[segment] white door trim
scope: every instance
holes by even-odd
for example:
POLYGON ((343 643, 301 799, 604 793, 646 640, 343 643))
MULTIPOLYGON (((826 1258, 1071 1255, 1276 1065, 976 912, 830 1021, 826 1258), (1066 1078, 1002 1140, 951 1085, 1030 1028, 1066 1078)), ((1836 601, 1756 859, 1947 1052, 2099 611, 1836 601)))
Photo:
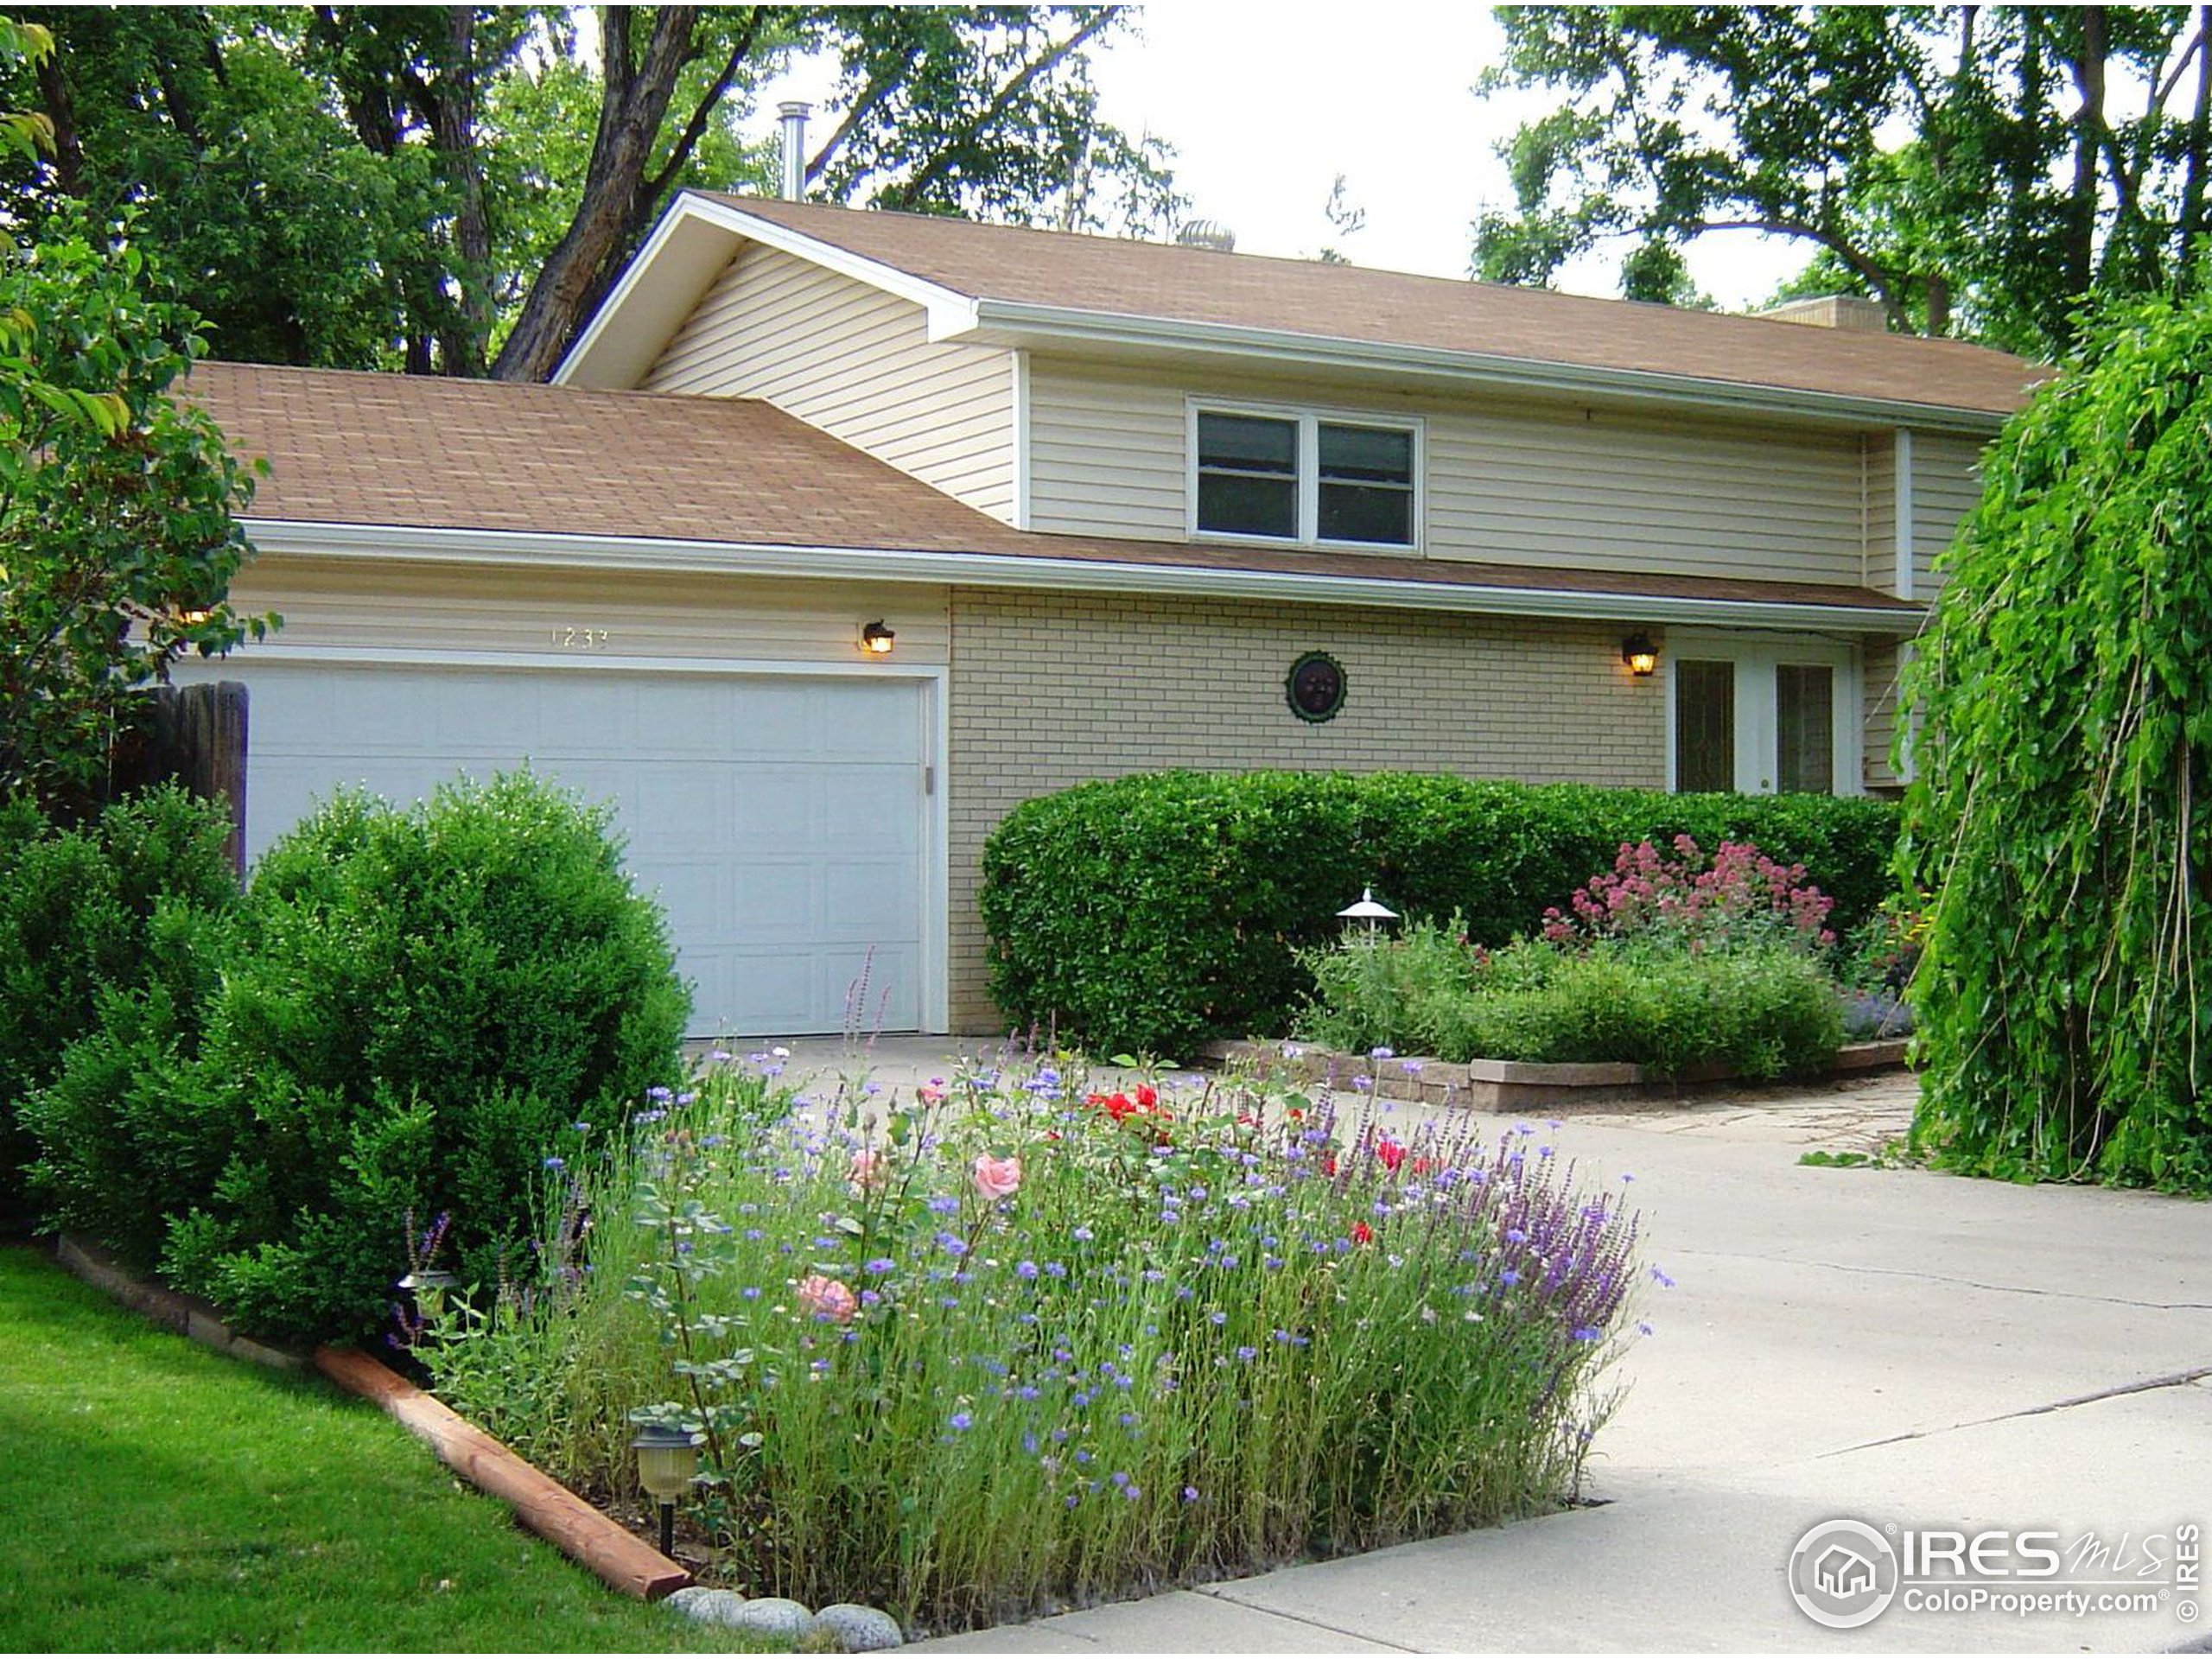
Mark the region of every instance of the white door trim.
MULTIPOLYGON (((382 664, 434 670, 658 673, 737 678, 876 678, 922 683, 922 763, 927 772, 920 891, 922 914, 920 1007, 925 1033, 949 1033, 949 791, 945 757, 949 752, 949 665, 615 656, 590 652, 525 652, 285 643, 271 640, 235 653, 241 662, 283 668, 382 664)), ((180 683, 221 679, 232 659, 192 659, 175 664, 172 675, 180 683)), ((251 791, 251 711, 248 703, 248 801, 251 791)))

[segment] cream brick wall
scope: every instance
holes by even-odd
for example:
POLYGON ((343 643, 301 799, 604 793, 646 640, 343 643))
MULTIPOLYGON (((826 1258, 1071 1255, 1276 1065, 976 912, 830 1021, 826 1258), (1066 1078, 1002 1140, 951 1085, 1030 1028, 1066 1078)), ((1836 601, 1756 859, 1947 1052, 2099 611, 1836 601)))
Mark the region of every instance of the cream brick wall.
POLYGON ((1262 767, 1450 772, 1472 777, 1664 787, 1665 718, 1662 681, 1634 679, 1619 661, 1620 638, 1631 626, 1161 597, 1101 597, 957 588, 953 593, 949 776, 951 1017, 956 1030, 989 1030, 998 1018, 984 994, 985 940, 977 911, 980 852, 992 829, 1020 802, 1079 782, 1172 766, 1230 771, 1262 767), (1308 725, 1286 706, 1283 680, 1294 659, 1310 650, 1327 651, 1345 667, 1349 690, 1344 709, 1330 723, 1308 725))

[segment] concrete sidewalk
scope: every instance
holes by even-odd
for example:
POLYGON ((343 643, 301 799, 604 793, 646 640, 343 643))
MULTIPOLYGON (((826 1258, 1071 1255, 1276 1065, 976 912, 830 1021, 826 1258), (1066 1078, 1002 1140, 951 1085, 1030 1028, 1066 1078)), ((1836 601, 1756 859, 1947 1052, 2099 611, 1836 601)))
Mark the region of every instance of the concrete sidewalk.
MULTIPOLYGON (((2155 1613, 2018 1616, 1890 1611, 1855 1632, 1823 1630, 1800 1614, 1784 1586, 1791 1547, 1810 1524, 1840 1516, 1903 1529, 2044 1528, 2126 1546, 2126 1564, 2074 1576, 2123 1581, 2185 1521, 2212 1526, 2212 1208, 2200 1203, 2087 1189, 2026 1188, 1910 1172, 1800 1166, 1806 1148, 1866 1149, 1905 1124, 1912 1081, 1891 1077, 1828 1088, 1729 1096, 1678 1109, 1577 1117, 1547 1136, 1592 1177, 1634 1174, 1651 1259, 1678 1281, 1642 1299, 1656 1334, 1634 1343, 1617 1379, 1630 1385, 1592 1465, 1594 1509, 925 1643, 944 1651, 1668 1650, 2152 1650, 2205 1645, 2212 1619, 2182 1620, 2171 1595, 2155 1613)), ((942 1075, 957 1044, 904 1038, 879 1044, 869 1070, 888 1089, 942 1075)), ((795 1076, 836 1057, 800 1046, 795 1076)))

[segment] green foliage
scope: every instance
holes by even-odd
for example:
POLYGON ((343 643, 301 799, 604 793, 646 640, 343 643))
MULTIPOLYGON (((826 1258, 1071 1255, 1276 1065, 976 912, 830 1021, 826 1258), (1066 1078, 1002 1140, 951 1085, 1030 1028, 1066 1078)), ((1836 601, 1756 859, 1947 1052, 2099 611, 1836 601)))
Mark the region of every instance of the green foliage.
POLYGON ((27 1249, 0 1249, 0 1506, 11 1539, 47 1543, 0 1551, 0 1631, 10 1649, 29 1652, 507 1652, 518 1646, 582 1653, 739 1650, 744 1637, 608 1592, 550 1546, 519 1531, 504 1504, 458 1482, 395 1421, 309 1376, 283 1375, 212 1352, 109 1300, 27 1249))
POLYGON ((2200 279, 2212 163, 2212 67, 2200 59, 2199 19, 2182 9, 2092 7, 1510 7, 1499 9, 1506 49, 1480 90, 1541 91, 1553 106, 1503 143, 1516 202, 1477 225, 1477 273, 1491 279, 1545 284, 1570 257, 1624 235, 1637 240, 1622 269, 1630 297, 1679 303, 1681 247, 1714 229, 1752 230, 1799 239, 1821 268, 1823 291, 1863 293, 1884 303, 1894 328, 1972 335, 2030 354, 2050 354, 2070 337, 2072 307, 2083 294, 2154 292, 2200 279))
POLYGON ((1775 858, 1799 865, 1836 904, 1833 923, 1847 928, 1872 912, 1889 890, 1897 810, 1876 800, 1808 796, 1675 795, 1579 785, 1529 785, 1421 774, 1200 773, 1177 771, 1084 785, 1026 803, 1004 819, 985 848, 981 906, 992 941, 991 995, 1010 1020, 1057 1027, 1096 1050, 1179 1053, 1207 1037, 1281 1033, 1313 987, 1295 953, 1338 938, 1337 912, 1370 884, 1380 899, 1408 916, 1460 913, 1473 943, 1492 948, 1529 931, 1629 842, 1752 841, 1775 858))
POLYGON ((2198 1191, 2212 1189, 2212 303, 2128 303, 2094 322, 2078 354, 2008 427, 1985 460, 1983 499, 1946 558, 1947 582, 1911 691, 1927 721, 1899 862, 1909 880, 1932 895, 1916 992, 1925 1071, 1916 1143, 1953 1167, 2018 1179, 2089 1179, 2198 1191))
POLYGON ((102 776, 117 729, 143 709, 140 693, 187 652, 212 656, 265 630, 267 620, 238 616, 226 603, 228 583, 250 550, 233 515, 251 497, 250 478, 207 414, 177 400, 178 383, 202 347, 193 313, 159 296, 161 283, 136 246, 86 234, 80 226, 35 245, 14 244, 0 266, 0 790, 56 794, 87 790, 102 776))
MULTIPOLYGON (((22 797, 0 803, 0 1210, 15 1200, 19 1172, 32 1154, 31 1141, 16 1122, 18 1102, 54 1075, 67 1046, 93 1026, 102 995, 172 984, 185 965, 180 939, 192 931, 194 914, 219 915, 236 904, 238 891, 227 855, 228 813, 168 786, 109 807, 94 823, 75 830, 53 826, 22 797)), ((127 1071, 114 1085, 130 1086, 127 1071)))
POLYGON ((587 1164, 539 1240, 543 1278, 435 1325, 420 1356, 493 1433, 534 1446, 568 1482, 597 1489, 629 1478, 633 1421, 689 1427, 705 1440, 691 1515, 748 1592, 870 1601, 938 1631, 1312 1554, 1351 1550, 1545 1510, 1571 1498, 1611 1394, 1600 1385, 1637 1279, 1636 1224, 1616 1188, 1593 1192, 1516 1134, 1483 1139, 1467 1125, 1386 1128, 1366 1102, 1306 1098, 1239 1078, 1087 1095, 1078 1059, 954 1077, 938 1098, 888 1113, 850 1093, 769 1128, 710 1090, 587 1164), (576 1272, 575 1216, 588 1211, 588 1273, 576 1272))
POLYGON ((44 10, 58 52, 42 76, 0 70, 0 99, 32 110, 19 130, 51 140, 44 164, 19 142, 0 170, 34 235, 72 200, 100 215, 134 204, 144 238, 179 274, 225 359, 455 374, 543 378, 679 190, 759 188, 774 176, 774 139, 758 139, 757 93, 804 55, 822 59, 838 78, 810 159, 817 199, 1077 227, 1160 223, 1179 205, 1159 142, 1127 134, 1100 114, 1086 51, 1128 21, 1116 7, 612 8, 582 32, 581 8, 176 7, 44 10))
POLYGON ((237 916, 223 927, 179 928, 164 983, 103 999, 99 1027, 70 1050, 57 1080, 24 1110, 42 1149, 32 1177, 56 1224, 89 1230, 142 1262, 158 1257, 173 1283, 215 1300, 254 1330, 304 1338, 367 1337, 383 1322, 390 1284, 405 1270, 409 1219, 447 1213, 464 1270, 489 1283, 527 1225, 545 1159, 572 1147, 584 1123, 605 1132, 649 1089, 671 1081, 688 1005, 658 907, 630 889, 604 816, 524 775, 481 786, 449 786, 406 811, 340 795, 267 852, 237 916))
POLYGON ((1832 1062, 1843 1036, 1841 1010, 1834 987, 1817 963, 1779 939, 1699 951, 1611 940, 1576 952, 1525 939, 1491 954, 1460 943, 1456 918, 1449 929, 1417 920, 1402 940, 1357 938, 1301 957, 1317 987, 1315 1003, 1299 1020, 1300 1035, 1356 1053, 1380 1046, 1459 1062, 1478 1058, 1548 1063, 1624 1062, 1671 1076, 1713 1065, 1757 1078, 1817 1072, 1832 1062))

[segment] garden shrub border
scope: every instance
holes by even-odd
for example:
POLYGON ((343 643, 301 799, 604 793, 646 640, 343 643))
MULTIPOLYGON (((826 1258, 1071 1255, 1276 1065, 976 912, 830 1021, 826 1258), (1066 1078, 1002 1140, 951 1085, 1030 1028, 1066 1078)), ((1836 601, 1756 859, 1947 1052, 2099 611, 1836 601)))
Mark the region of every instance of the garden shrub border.
POLYGON ((1312 986, 1294 953, 1338 937, 1337 912, 1367 888, 1402 915, 1441 918, 1460 911, 1471 942, 1492 949, 1538 927, 1544 912, 1614 863, 1621 845, 1690 836, 1704 847, 1747 840, 1783 864, 1803 863, 1808 880, 1837 901, 1829 925, 1847 933, 1888 896, 1899 815, 1896 804, 1865 797, 1700 795, 1567 784, 1530 785, 1427 773, 1167 771, 1077 785, 1021 804, 993 832, 983 852, 980 910, 988 933, 989 995, 1010 1021, 1046 1029, 1100 1054, 1146 1052, 1173 1058, 1203 1040, 1285 1030, 1312 986))

